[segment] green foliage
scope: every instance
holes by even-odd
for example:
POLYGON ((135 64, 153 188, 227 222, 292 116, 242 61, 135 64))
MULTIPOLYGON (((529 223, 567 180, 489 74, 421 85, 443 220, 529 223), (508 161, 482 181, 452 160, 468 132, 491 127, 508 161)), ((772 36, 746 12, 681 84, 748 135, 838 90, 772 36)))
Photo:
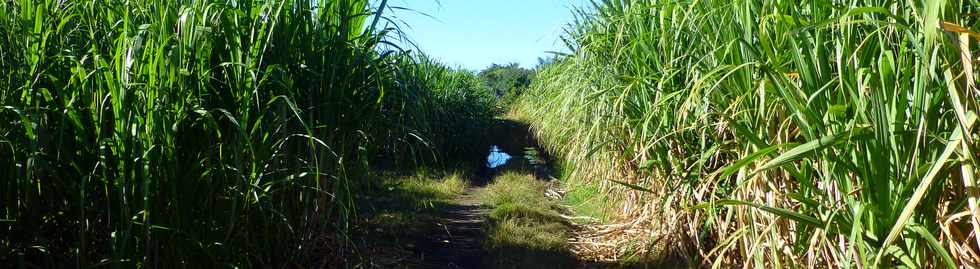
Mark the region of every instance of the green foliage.
POLYGON ((512 63, 507 65, 502 65, 494 64, 478 73, 479 76, 494 93, 503 100, 503 105, 507 106, 528 87, 530 86, 535 74, 535 71, 522 68, 516 63, 512 63))
POLYGON ((977 262, 966 249, 977 249, 978 240, 968 234, 977 232, 976 151, 977 130, 972 124, 979 106, 973 66, 977 17, 977 6, 961 1, 809 1, 803 2, 768 0, 708 1, 633 0, 629 1, 597 1, 593 9, 569 29, 566 41, 574 53, 541 70, 531 88, 518 100, 517 113, 529 121, 542 141, 570 163, 569 180, 602 186, 605 191, 631 196, 626 208, 657 208, 657 213, 641 215, 652 220, 668 242, 712 242, 710 252, 687 252, 691 260, 759 267, 932 267, 954 262, 968 267, 977 262), (706 234, 688 227, 707 227, 706 234))
POLYGON ((422 155, 458 151, 459 144, 449 144, 456 130, 435 129, 444 122, 479 124, 493 117, 490 95, 480 91, 474 76, 453 71, 418 56, 404 55, 385 39, 398 29, 388 28, 382 13, 386 1, 372 4, 365 0, 217 1, 85 1, 15 0, 0 3, 0 163, 0 265, 54 267, 272 267, 313 264, 312 257, 344 252, 348 222, 356 211, 354 195, 370 181, 367 172, 372 160, 422 155))

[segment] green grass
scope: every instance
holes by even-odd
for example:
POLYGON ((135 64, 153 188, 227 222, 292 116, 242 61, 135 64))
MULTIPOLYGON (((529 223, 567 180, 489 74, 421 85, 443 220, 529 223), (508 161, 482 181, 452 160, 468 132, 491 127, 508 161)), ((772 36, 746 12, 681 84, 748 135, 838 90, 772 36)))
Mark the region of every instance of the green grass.
POLYGON ((561 217, 557 211, 558 201, 545 197, 546 183, 536 180, 532 176, 511 172, 507 172, 495 178, 495 181, 481 193, 481 200, 484 204, 493 207, 487 227, 487 238, 484 244, 488 252, 483 264, 489 268, 568 268, 575 264, 575 259, 569 251, 568 241, 571 231, 570 224, 561 217))
POLYGON ((406 209, 432 209, 436 203, 443 202, 464 193, 469 186, 469 182, 466 176, 463 172, 440 172, 429 169, 421 169, 416 171, 414 175, 406 176, 399 176, 388 174, 381 174, 379 181, 382 185, 381 189, 386 195, 376 194, 377 190, 365 195, 372 195, 381 197, 392 198, 392 201, 375 203, 384 206, 402 206, 407 205, 406 209))
POLYGON ((571 52, 539 72, 533 85, 517 102, 516 114, 528 121, 544 145, 569 163, 565 180, 572 184, 590 184, 634 210, 614 222, 649 218, 661 240, 683 246, 679 254, 708 265, 743 265, 762 268, 791 267, 900 268, 968 266, 977 262, 966 249, 978 249, 978 238, 970 235, 980 229, 976 190, 977 164, 974 144, 979 134, 974 125, 980 98, 975 87, 976 30, 979 25, 976 1, 781 1, 777 0, 697 1, 632 0, 628 1, 598 1, 569 27, 565 40, 571 52))
POLYGON ((565 185, 563 187, 569 190, 565 195, 561 203, 572 208, 576 214, 585 218, 579 220, 584 221, 596 220, 602 223, 607 223, 612 220, 611 218, 617 214, 617 209, 616 202, 611 200, 606 192, 603 192, 599 186, 592 184, 580 184, 575 186, 565 185))

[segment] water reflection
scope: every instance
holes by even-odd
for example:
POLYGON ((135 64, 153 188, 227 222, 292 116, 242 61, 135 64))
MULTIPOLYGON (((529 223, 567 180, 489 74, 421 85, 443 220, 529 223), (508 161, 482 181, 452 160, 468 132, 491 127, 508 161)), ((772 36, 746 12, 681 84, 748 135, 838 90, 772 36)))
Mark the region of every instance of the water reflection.
POLYGON ((512 158, 511 155, 501 151, 497 145, 492 145, 490 151, 490 152, 487 158, 487 167, 492 168, 496 168, 504 165, 512 158))

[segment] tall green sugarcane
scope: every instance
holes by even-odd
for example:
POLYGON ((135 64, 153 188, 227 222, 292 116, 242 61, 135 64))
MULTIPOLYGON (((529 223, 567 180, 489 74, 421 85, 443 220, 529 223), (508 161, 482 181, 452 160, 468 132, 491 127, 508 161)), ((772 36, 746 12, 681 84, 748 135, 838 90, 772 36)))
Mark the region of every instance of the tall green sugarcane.
POLYGON ((626 193, 624 217, 662 219, 654 237, 695 245, 682 251, 693 263, 742 264, 751 267, 948 267, 976 265, 976 232, 975 153, 977 96, 973 67, 976 31, 975 5, 967 1, 817 1, 803 2, 771 0, 719 1, 597 1, 585 20, 571 26, 567 40, 574 53, 546 69, 519 106, 542 140, 573 163, 572 179, 606 186, 609 192, 626 193), (655 213, 639 213, 629 208, 657 208, 655 213))

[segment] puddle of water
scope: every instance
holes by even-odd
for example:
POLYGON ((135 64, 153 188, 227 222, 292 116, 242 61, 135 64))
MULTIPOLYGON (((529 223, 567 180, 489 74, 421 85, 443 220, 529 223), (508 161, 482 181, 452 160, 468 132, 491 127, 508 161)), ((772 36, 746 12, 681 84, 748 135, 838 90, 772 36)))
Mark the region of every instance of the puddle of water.
POLYGON ((492 145, 490 151, 490 152, 487 158, 487 167, 492 168, 496 168, 504 165, 512 158, 511 155, 501 151, 497 145, 492 145))

